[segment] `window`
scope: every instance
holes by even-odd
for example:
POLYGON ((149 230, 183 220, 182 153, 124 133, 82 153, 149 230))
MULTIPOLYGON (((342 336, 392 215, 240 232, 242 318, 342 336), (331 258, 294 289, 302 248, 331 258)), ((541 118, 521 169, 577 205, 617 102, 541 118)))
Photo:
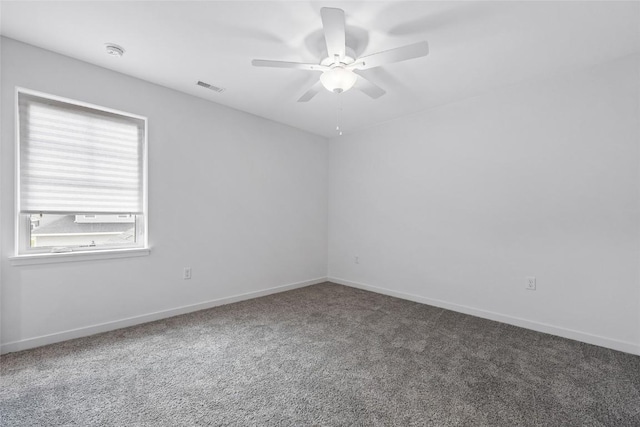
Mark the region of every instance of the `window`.
POLYGON ((17 194, 16 209, 17 215, 16 252, 17 256, 42 254, 141 248, 147 248, 146 216, 146 118, 79 102, 22 89, 17 89, 17 194))

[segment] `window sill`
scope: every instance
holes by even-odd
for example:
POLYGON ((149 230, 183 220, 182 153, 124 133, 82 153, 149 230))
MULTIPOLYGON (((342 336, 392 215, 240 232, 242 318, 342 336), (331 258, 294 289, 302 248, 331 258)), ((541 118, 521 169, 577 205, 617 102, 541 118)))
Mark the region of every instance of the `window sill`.
POLYGON ((130 249, 118 249, 94 251, 69 252, 61 253, 40 253, 36 254, 20 255, 9 257, 11 264, 15 266, 68 262, 86 261, 146 256, 150 254, 150 248, 134 248, 130 249))

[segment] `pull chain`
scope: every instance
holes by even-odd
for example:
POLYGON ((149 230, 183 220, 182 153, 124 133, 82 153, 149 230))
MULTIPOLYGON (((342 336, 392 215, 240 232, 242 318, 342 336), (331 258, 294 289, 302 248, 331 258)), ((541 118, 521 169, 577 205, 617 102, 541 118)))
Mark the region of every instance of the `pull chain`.
POLYGON ((337 98, 336 119, 336 131, 340 136, 342 135, 342 131, 340 127, 340 114, 342 110, 342 99, 340 95, 341 94, 337 94, 337 98))

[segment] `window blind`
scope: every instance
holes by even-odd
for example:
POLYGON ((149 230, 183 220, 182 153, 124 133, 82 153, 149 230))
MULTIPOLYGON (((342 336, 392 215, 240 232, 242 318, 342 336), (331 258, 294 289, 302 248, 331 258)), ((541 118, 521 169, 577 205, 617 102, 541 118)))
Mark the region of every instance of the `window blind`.
POLYGON ((19 92, 20 169, 19 204, 21 213, 122 213, 141 214, 143 210, 143 159, 145 123, 143 119, 123 115, 19 92))

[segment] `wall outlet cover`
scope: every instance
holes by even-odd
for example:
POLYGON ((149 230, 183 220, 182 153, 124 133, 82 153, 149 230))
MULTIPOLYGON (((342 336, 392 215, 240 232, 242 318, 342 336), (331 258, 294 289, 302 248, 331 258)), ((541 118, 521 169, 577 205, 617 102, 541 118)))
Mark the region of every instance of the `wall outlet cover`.
POLYGON ((536 278, 533 276, 529 276, 527 277, 526 278, 526 289, 529 290, 536 290, 536 278))

